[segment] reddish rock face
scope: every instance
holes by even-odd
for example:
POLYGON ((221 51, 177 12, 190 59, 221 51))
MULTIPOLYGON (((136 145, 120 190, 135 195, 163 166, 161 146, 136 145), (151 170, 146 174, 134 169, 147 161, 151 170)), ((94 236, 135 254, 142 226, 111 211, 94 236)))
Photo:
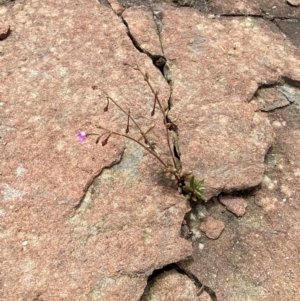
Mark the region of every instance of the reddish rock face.
POLYGON ((157 300, 164 301, 174 300, 179 301, 191 301, 189 300, 198 301, 211 301, 210 296, 205 292, 201 292, 200 288, 197 288, 195 284, 185 275, 180 274, 174 270, 170 270, 172 271, 165 272, 157 277, 149 283, 140 301, 153 301, 157 300))
POLYGON ((221 19, 211 19, 195 10, 186 8, 179 9, 166 8, 164 12, 162 42, 172 80, 173 92, 172 96, 173 106, 169 115, 178 127, 182 165, 187 169, 194 171, 197 177, 205 179, 206 193, 208 197, 218 194, 223 191, 241 190, 258 185, 263 179, 264 163, 264 157, 273 141, 273 131, 267 118, 262 114, 256 111, 257 107, 249 102, 260 85, 279 81, 282 76, 293 78, 299 78, 299 68, 293 68, 300 65, 294 48, 284 41, 283 35, 266 25, 266 22, 249 18, 221 19), (263 50, 257 53, 258 48, 263 50))
POLYGON ((41 5, 36 2, 17 2, 8 7, 0 7, 0 13, 11 26, 11 34, 1 42, 0 129, 0 251, 0 294, 3 300, 138 300, 142 294, 149 274, 155 269, 188 256, 192 252, 190 243, 179 237, 181 222, 188 208, 187 203, 173 188, 165 187, 155 172, 161 167, 137 148, 133 150, 132 159, 116 174, 125 176, 106 179, 98 190, 94 186, 86 193, 94 179, 126 156, 124 140, 112 137, 104 148, 96 144, 92 135, 82 144, 75 138, 79 130, 91 133, 98 132, 94 125, 100 124, 122 131, 126 128, 126 117, 111 105, 107 113, 102 112, 107 100, 100 87, 126 108, 130 107, 138 122, 147 129, 153 121, 157 126, 153 132, 159 135, 158 125, 162 124, 158 114, 151 120, 150 115, 153 104, 153 98, 142 76, 127 66, 123 66, 123 61, 138 62, 143 70, 147 70, 154 88, 159 91, 162 100, 167 101, 169 97, 169 87, 150 59, 136 50, 126 33, 126 28, 120 19, 109 9, 96 2, 84 1, 79 3, 72 1, 57 2, 49 0, 41 5), (128 181, 134 179, 134 173, 145 175, 129 186, 128 181), (97 191, 96 197, 92 191, 97 191))
POLYGON ((240 197, 226 196, 221 196, 220 198, 220 202, 227 207, 226 208, 226 209, 238 216, 242 216, 244 215, 246 210, 247 204, 246 200, 240 197))
MULTIPOLYGON (((109 9, 94 1, 47 1, 41 5, 35 1, 18 1, 0 9, 1 18, 10 25, 11 34, 1 41, 0 130, 0 283, 1 297, 7 301, 24 300, 139 300, 146 285, 146 280, 153 270, 191 255, 191 244, 179 237, 181 221, 189 208, 185 200, 156 172, 161 165, 145 151, 113 136, 103 149, 92 138, 81 144, 75 138, 79 130, 94 134, 97 123, 122 132, 126 129, 126 117, 112 105, 105 115, 102 110, 106 103, 105 91, 126 109, 130 108, 138 122, 146 129, 155 124, 151 137, 157 144, 161 156, 166 158, 167 152, 161 115, 150 116, 153 104, 153 96, 142 77, 122 62, 138 63, 149 76, 165 106, 170 96, 170 87, 149 58, 135 49, 121 20, 109 9)), ((166 7, 156 12, 161 19, 163 52, 168 60, 164 73, 172 80, 173 106, 169 116, 178 127, 182 166, 193 171, 198 178, 205 178, 207 196, 255 186, 263 180, 264 157, 274 140, 273 127, 278 135, 274 150, 276 162, 267 173, 255 203, 249 201, 249 219, 232 219, 232 214, 225 212, 222 219, 228 225, 217 243, 202 236, 194 239, 194 262, 188 262, 185 267, 216 292, 219 300, 236 300, 246 291, 254 300, 297 299, 299 273, 298 265, 298 187, 298 105, 294 104, 285 109, 286 115, 274 115, 270 122, 265 113, 258 112, 257 104, 250 102, 259 86, 279 82, 282 78, 293 83, 300 83, 300 61, 295 50, 275 28, 270 28, 265 21, 248 18, 216 19, 192 9, 166 7), (292 131, 283 130, 287 123, 292 131)), ((128 24, 145 49, 151 50, 158 44, 149 12, 138 8, 127 13, 128 24), (152 30, 143 43, 145 28, 141 22, 151 25, 152 30), (138 14, 141 23, 133 22, 138 14)))
POLYGON ((154 20, 154 13, 149 7, 141 6, 133 7, 128 9, 124 12, 122 16, 128 25, 130 33, 136 41, 139 47, 144 51, 152 55, 157 55, 162 56, 163 54, 159 38, 157 25, 154 20))
POLYGON ((224 223, 222 221, 216 220, 212 217, 208 216, 205 221, 201 223, 200 230, 204 232, 207 237, 213 239, 218 239, 225 227, 224 223))
POLYGON ((221 15, 233 15, 231 16, 242 15, 247 16, 251 15, 263 17, 266 19, 274 20, 278 26, 292 42, 295 46, 299 47, 300 43, 299 16, 300 18, 299 1, 297 0, 286 1, 276 0, 254 0, 238 1, 232 0, 226 1, 216 0, 212 0, 207 3, 208 10, 214 14, 221 15))
POLYGON ((0 40, 4 40, 9 34, 10 30, 10 25, 7 23, 2 23, 4 24, 0 24, 0 40))
POLYGON ((300 247, 299 238, 300 225, 299 220, 299 197, 300 192, 299 179, 300 163, 298 154, 300 149, 299 119, 300 99, 300 88, 294 88, 297 99, 294 103, 282 109, 269 112, 268 116, 276 134, 276 139, 272 148, 266 157, 266 170, 261 188, 248 198, 247 214, 239 219, 232 218, 232 214, 219 209, 218 205, 210 207, 209 211, 216 218, 222 218, 227 228, 216 242, 203 237, 193 237, 194 249, 193 260, 182 263, 182 267, 197 276, 200 281, 214 290, 219 300, 239 300, 241 295, 246 295, 253 300, 293 300, 298 298, 300 269, 298 264, 300 247))
POLYGON ((285 1, 277 0, 259 0, 250 1, 252 0, 240 1, 230 0, 225 2, 220 0, 211 0, 208 4, 209 9, 216 14, 231 14, 256 15, 264 15, 271 18, 277 17, 292 18, 300 16, 299 10, 295 9, 299 4, 298 0, 285 1))

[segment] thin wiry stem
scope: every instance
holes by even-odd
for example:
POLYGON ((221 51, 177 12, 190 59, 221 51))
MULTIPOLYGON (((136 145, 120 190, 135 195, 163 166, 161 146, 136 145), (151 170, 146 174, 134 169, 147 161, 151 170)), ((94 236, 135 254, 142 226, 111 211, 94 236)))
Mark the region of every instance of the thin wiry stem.
POLYGON ((138 124, 132 116, 131 117, 130 111, 128 112, 125 111, 110 95, 102 89, 100 88, 99 88, 106 96, 106 97, 116 105, 127 117, 129 119, 132 121, 139 131, 141 135, 144 139, 146 144, 150 145, 150 142, 146 136, 146 135, 142 130, 138 124))
MULTIPOLYGON (((151 91, 155 98, 154 101, 154 108, 155 106, 157 102, 163 115, 163 120, 165 127, 166 131, 167 145, 168 143, 169 152, 171 156, 173 164, 173 165, 176 169, 176 162, 174 154, 172 150, 171 143, 170 144, 169 128, 167 125, 167 117, 164 109, 160 100, 158 96, 158 92, 155 92, 155 91, 151 84, 149 80, 149 76, 146 72, 146 76, 140 68, 138 64, 135 64, 138 66, 135 68, 130 65, 133 69, 137 70, 143 75, 144 79, 148 85, 151 91)), ((152 112, 154 112, 154 109, 153 110, 152 112)))
POLYGON ((96 125, 96 127, 114 135, 123 137, 133 141, 137 143, 141 146, 148 152, 154 156, 166 169, 168 166, 158 155, 158 154, 149 147, 146 146, 148 145, 145 145, 138 140, 135 139, 135 138, 125 134, 110 130, 100 125, 96 125))

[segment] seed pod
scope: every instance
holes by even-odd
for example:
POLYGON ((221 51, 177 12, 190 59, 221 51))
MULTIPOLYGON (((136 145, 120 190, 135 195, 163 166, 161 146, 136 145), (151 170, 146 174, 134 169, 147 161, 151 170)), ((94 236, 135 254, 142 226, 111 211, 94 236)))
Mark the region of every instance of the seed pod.
POLYGON ((105 111, 103 112, 107 112, 108 111, 109 103, 109 99, 107 96, 107 104, 104 108, 103 110, 105 111))
POLYGON ((110 139, 111 133, 109 133, 107 137, 103 140, 102 140, 101 144, 102 142, 102 146, 105 146, 108 142, 109 137, 110 139))

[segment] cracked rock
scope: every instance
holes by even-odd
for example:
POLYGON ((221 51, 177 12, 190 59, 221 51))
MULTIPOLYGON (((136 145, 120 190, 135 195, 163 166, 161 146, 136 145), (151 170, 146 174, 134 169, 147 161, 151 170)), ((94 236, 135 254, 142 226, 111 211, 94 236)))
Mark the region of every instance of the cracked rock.
POLYGON ((180 274, 174 270, 172 270, 163 273, 153 279, 148 285, 140 301, 153 301, 157 300, 162 301, 168 301, 172 300, 181 301, 191 301, 189 300, 198 301, 211 301, 210 297, 205 291, 200 294, 200 289, 196 287, 194 283, 185 275, 180 274))
POLYGON ((159 37, 157 26, 154 20, 154 16, 151 8, 143 6, 132 6, 124 12, 122 16, 128 25, 129 30, 131 34, 141 49, 147 53, 158 56, 163 56, 162 50, 159 37))
MULTIPOLYGON (((232 217, 231 213, 214 211, 214 218, 222 218, 227 228, 216 241, 200 237, 194 240, 195 245, 204 244, 204 249, 194 248, 193 259, 180 263, 180 267, 196 276, 199 280, 214 291, 218 300, 228 301, 237 300, 246 295, 250 299, 255 301, 268 300, 297 300, 300 288, 299 284, 300 270, 298 263, 300 246, 299 240, 300 228, 299 216, 300 208, 299 200, 300 190, 300 162, 299 158, 300 144, 299 114, 300 106, 300 98, 290 105, 266 114, 274 127, 276 138, 273 146, 266 156, 266 168, 264 178, 260 189, 256 190, 254 196, 249 195, 244 197, 247 201, 247 214, 240 219, 232 217)), ((299 88, 294 87, 298 93, 299 88)))
POLYGON ((261 111, 265 111, 266 112, 270 111, 289 105, 290 103, 288 100, 280 90, 280 89, 274 87, 272 88, 262 88, 257 91, 256 95, 252 101, 257 103, 261 111))
POLYGON ((118 15, 121 15, 125 9, 123 5, 121 4, 116 0, 107 0, 109 3, 114 12, 118 15))
POLYGON ((77 131, 98 132, 94 125, 100 124, 123 131, 126 125, 126 117, 112 106, 106 114, 102 111, 107 101, 100 88, 108 93, 126 109, 130 108, 139 123, 146 128, 154 122, 156 126, 152 133, 159 141, 163 140, 160 135, 161 116, 150 117, 154 99, 142 76, 127 66, 123 66, 123 61, 136 62, 148 73, 155 90, 159 90, 163 104, 169 99, 169 86, 150 59, 136 49, 127 35, 127 29, 119 18, 111 10, 94 1, 63 1, 48 0, 41 6, 33 1, 19 1, 0 10, 13 29, 11 36, 0 43, 4 50, 1 56, 0 115, 0 152, 1 170, 0 193, 0 296, 5 301, 26 300, 93 300, 128 301, 139 300, 145 288, 148 276, 156 269, 190 255, 192 251, 190 243, 180 238, 180 226, 188 207, 186 200, 173 189, 160 180, 156 173, 160 166, 138 148, 133 149, 128 161, 123 162, 130 147, 123 140, 112 136, 107 146, 96 145, 92 135, 82 144, 76 138, 77 131), (107 169, 113 172, 112 166, 123 161, 113 178, 103 171, 107 169), (100 174, 100 187, 91 184, 100 174), (92 191, 97 191, 97 197, 92 191))
POLYGON ((226 196, 221 196, 219 199, 222 204, 225 205, 227 210, 233 213, 237 216, 242 216, 245 214, 246 210, 247 204, 246 200, 240 197, 226 196))
POLYGON ((246 189, 258 185, 263 180, 264 162, 264 157, 273 142, 273 131, 269 121, 264 115, 254 111, 258 108, 249 102, 261 84, 279 82, 282 76, 294 79, 300 78, 299 58, 296 51, 273 26, 271 29, 266 21, 249 18, 221 19, 213 19, 191 8, 183 8, 179 10, 167 6, 164 12, 162 38, 163 47, 172 80, 172 98, 173 106, 169 115, 178 127, 180 151, 182 164, 185 168, 194 172, 197 178, 205 178, 206 196, 211 197, 217 195, 221 192, 246 189))

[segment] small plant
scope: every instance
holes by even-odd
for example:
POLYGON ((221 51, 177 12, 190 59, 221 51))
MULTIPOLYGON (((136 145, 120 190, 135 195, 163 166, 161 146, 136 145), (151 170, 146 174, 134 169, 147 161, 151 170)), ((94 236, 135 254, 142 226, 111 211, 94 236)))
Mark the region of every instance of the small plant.
POLYGON ((187 199, 192 201, 207 200, 205 196, 201 193, 204 189, 203 184, 204 180, 196 181, 191 171, 183 171, 179 160, 173 153, 174 145, 171 141, 170 132, 173 128, 174 125, 169 121, 167 114, 168 110, 168 106, 164 107, 159 97, 159 91, 155 91, 149 79, 149 74, 141 70, 138 64, 131 65, 125 61, 124 65, 128 66, 137 71, 142 75, 149 88, 154 97, 153 105, 151 113, 151 117, 153 117, 158 109, 162 115, 162 117, 169 158, 166 159, 159 155, 156 149, 156 143, 149 138, 149 133, 154 129, 154 125, 152 125, 145 130, 139 125, 131 113, 130 109, 125 109, 114 100, 108 93, 101 89, 100 89, 106 97, 106 104, 103 111, 107 113, 112 102, 126 117, 127 120, 124 132, 116 131, 101 125, 95 126, 102 132, 98 133, 87 133, 81 130, 77 135, 77 137, 80 142, 84 142, 88 136, 96 136, 96 145, 101 141, 101 145, 104 146, 108 143, 109 139, 112 135, 120 136, 133 141, 141 146, 157 160, 161 164, 161 168, 159 172, 168 176, 177 187, 179 192, 186 196, 187 199), (131 126, 134 126, 137 130, 138 134, 129 135, 131 126), (185 184, 185 181, 189 179, 190 177, 189 184, 185 184))
POLYGON ((201 181, 196 181, 193 175, 190 178, 189 185, 184 185, 182 188, 183 192, 188 200, 195 201, 201 199, 206 201, 208 199, 200 192, 206 189, 205 188, 203 185, 204 179, 200 180, 201 181))

